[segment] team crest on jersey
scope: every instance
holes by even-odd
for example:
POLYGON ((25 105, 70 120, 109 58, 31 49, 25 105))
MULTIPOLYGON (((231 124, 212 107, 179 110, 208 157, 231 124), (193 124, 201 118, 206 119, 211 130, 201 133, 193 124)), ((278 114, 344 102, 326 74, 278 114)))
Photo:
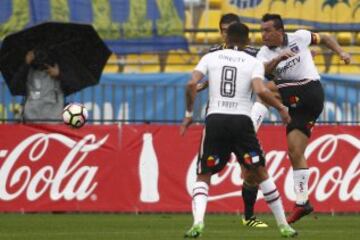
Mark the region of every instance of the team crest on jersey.
POLYGON ((300 51, 299 47, 295 44, 290 46, 290 50, 294 53, 298 53, 300 51))
POLYGON ((213 167, 219 163, 219 158, 216 156, 214 156, 210 155, 207 159, 206 163, 208 167, 213 167))

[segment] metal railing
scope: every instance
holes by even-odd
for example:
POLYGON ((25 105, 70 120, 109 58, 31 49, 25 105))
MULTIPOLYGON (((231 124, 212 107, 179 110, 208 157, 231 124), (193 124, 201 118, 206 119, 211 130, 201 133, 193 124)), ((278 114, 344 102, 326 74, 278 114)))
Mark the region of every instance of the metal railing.
MULTIPOLYGON (((139 84, 125 85, 120 83, 118 84, 103 84, 87 89, 67 98, 66 102, 82 102, 89 111, 89 121, 98 124, 114 123, 118 122, 129 123, 139 122, 140 123, 179 123, 183 119, 185 108, 185 85, 149 85, 139 84)), ((360 124, 360 82, 330 82, 324 81, 323 86, 325 90, 326 99, 323 111, 318 122, 330 123, 351 124, 360 124)), ((0 122, 17 122, 21 121, 21 117, 22 97, 12 97, 9 92, 4 82, 0 82, 0 122)), ((194 121, 201 122, 204 120, 206 106, 208 97, 207 91, 203 91, 198 95, 195 103, 194 116, 194 121)), ((275 110, 271 110, 264 122, 269 122, 278 123, 280 119, 275 110)))

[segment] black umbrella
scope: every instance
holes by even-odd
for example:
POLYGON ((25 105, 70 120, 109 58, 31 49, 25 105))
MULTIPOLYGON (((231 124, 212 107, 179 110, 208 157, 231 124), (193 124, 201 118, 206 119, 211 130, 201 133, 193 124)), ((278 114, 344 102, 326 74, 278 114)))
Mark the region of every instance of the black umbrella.
POLYGON ((15 84, 11 84, 15 75, 24 64, 25 55, 31 50, 44 53, 41 58, 47 59, 49 55, 60 67, 61 77, 64 93, 67 95, 80 90, 88 86, 94 85, 98 83, 103 69, 111 53, 105 44, 91 25, 72 23, 68 23, 46 22, 7 36, 3 42, 0 51, 0 70, 12 94, 17 95, 25 95, 25 84, 15 84))

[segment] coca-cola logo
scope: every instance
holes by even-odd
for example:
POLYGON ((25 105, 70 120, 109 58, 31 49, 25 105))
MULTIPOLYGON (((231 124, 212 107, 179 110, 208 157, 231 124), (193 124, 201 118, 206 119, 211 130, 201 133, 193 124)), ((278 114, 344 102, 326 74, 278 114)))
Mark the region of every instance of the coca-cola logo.
MULTIPOLYGON (((306 159, 311 159, 310 168, 310 172, 309 193, 314 195, 317 201, 322 202, 337 194, 337 198, 341 201, 346 201, 351 200, 356 201, 360 201, 360 141, 358 138, 348 134, 340 134, 336 135, 330 134, 326 134, 312 141, 308 146, 305 153, 306 159), (341 144, 348 144, 352 150, 355 149, 355 155, 348 154, 345 156, 337 152, 341 144), (339 164, 339 160, 345 162, 345 164, 339 164)), ((293 179, 292 168, 285 167, 283 161, 289 161, 286 151, 272 150, 266 153, 267 168, 270 176, 276 181, 283 175, 285 178, 283 187, 278 185, 278 188, 282 188, 287 199, 295 201, 295 194, 293 190, 293 179)), ((240 166, 233 155, 223 171, 212 176, 210 184, 214 187, 220 185, 226 181, 230 181, 232 185, 238 190, 223 192, 219 194, 209 196, 209 201, 213 201, 231 197, 237 197, 241 196, 241 186, 243 182, 240 166)), ((191 195, 193 185, 196 179, 196 166, 197 156, 195 156, 188 170, 187 174, 186 183, 188 194, 191 195)), ((263 197, 260 192, 259 198, 263 197)))
POLYGON ((108 138, 109 134, 97 141, 95 136, 92 134, 85 135, 81 140, 77 141, 61 134, 53 133, 39 133, 28 137, 21 142, 10 152, 7 150, 0 150, 0 159, 5 158, 0 169, 0 199, 6 201, 10 201, 15 199, 24 193, 27 200, 31 201, 35 201, 45 194, 49 194, 49 198, 54 201, 61 200, 76 200, 80 201, 85 199, 93 193, 98 184, 94 179, 98 170, 98 166, 91 166, 91 163, 86 161, 87 156, 92 152, 100 148, 108 138), (54 167, 49 159, 45 159, 44 155, 50 151, 55 151, 49 146, 55 141, 63 145, 69 150, 64 159, 55 159, 61 162, 58 168, 54 167), (39 162, 43 161, 41 168, 34 172, 31 163, 39 162), (23 156, 26 151, 29 156, 23 156))

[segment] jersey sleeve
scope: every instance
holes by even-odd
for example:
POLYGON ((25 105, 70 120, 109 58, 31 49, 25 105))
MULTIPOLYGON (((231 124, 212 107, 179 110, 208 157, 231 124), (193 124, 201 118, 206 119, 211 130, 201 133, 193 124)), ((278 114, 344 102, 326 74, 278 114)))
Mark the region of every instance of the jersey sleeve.
POLYGON ((303 42, 306 46, 307 44, 307 46, 311 44, 311 32, 307 30, 299 30, 294 33, 294 35, 296 35, 298 39, 302 40, 300 41, 303 42))
POLYGON ((264 76, 265 72, 264 64, 263 63, 259 61, 255 61, 253 70, 252 72, 251 79, 258 78, 262 79, 263 80, 264 80, 264 76))
POLYGON ((209 54, 207 54, 202 57, 197 65, 194 70, 200 71, 202 74, 207 75, 208 69, 208 62, 209 54))
POLYGON ((258 52, 256 56, 256 60, 257 59, 261 62, 263 63, 269 61, 268 57, 267 59, 266 48, 264 47, 262 47, 258 52))

